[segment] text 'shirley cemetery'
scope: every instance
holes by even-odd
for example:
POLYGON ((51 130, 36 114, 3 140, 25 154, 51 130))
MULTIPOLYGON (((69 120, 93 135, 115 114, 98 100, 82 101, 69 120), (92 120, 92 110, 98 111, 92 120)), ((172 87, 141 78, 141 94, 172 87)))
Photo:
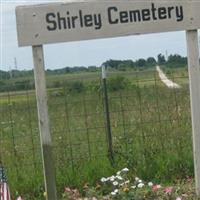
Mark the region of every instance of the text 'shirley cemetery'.
MULTIPOLYGON (((163 7, 165 6, 156 7, 154 3, 152 3, 149 8, 140 9, 122 10, 115 6, 111 6, 107 8, 106 12, 108 24, 112 25, 130 23, 144 22, 161 20, 170 19, 176 20, 178 22, 183 21, 184 16, 183 11, 183 6, 173 6, 163 7)), ((47 25, 46 27, 48 31, 53 31, 57 30, 70 29, 82 28, 93 27, 97 30, 102 28, 103 22, 101 13, 95 13, 91 14, 85 13, 81 10, 78 10, 76 15, 71 15, 70 11, 66 10, 65 14, 58 12, 50 12, 46 14, 46 21, 47 25)))
POLYGON ((100 1, 96 0, 86 0, 79 2, 75 2, 71 1, 64 3, 55 3, 27 6, 18 6, 16 9, 16 13, 18 36, 18 41, 20 46, 36 45, 53 43, 75 41, 103 38, 126 36, 137 34, 142 34, 162 32, 188 30, 192 30, 200 28, 200 17, 199 13, 200 7, 200 1, 192 0, 182 0, 169 1, 147 0, 143 1, 133 0, 104 0, 100 1))

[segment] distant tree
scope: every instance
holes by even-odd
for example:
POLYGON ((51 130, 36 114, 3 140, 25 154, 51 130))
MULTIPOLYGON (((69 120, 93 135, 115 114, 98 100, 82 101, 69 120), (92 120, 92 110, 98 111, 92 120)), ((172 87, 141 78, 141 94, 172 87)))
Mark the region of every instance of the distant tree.
POLYGON ((88 71, 91 72, 95 72, 99 69, 95 66, 88 66, 88 71))
POLYGON ((139 59, 135 62, 136 64, 136 66, 141 67, 145 67, 146 65, 146 60, 144 59, 139 59))
POLYGON ((146 63, 147 61, 147 65, 153 66, 154 64, 155 66, 157 62, 156 61, 154 57, 149 57, 148 59, 147 57, 146 63))
POLYGON ((102 65, 106 65, 104 66, 109 67, 115 69, 121 70, 125 70, 129 68, 134 68, 135 66, 134 62, 131 60, 111 60, 113 59, 109 60, 103 63, 102 65))
POLYGON ((187 64, 187 58, 185 57, 183 57, 177 54, 173 54, 175 55, 170 55, 168 58, 167 64, 166 64, 167 66, 172 68, 173 67, 185 67, 187 64))
POLYGON ((158 64, 161 65, 165 64, 166 63, 165 56, 161 54, 160 53, 157 57, 158 64))

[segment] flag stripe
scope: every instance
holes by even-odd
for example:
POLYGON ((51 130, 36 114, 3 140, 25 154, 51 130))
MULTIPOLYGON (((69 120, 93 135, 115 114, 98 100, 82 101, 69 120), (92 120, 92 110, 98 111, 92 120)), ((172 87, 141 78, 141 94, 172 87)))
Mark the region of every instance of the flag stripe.
POLYGON ((0 200, 11 200, 9 188, 7 184, 8 183, 0 183, 0 192, 1 196, 0 194, 1 198, 0 200))

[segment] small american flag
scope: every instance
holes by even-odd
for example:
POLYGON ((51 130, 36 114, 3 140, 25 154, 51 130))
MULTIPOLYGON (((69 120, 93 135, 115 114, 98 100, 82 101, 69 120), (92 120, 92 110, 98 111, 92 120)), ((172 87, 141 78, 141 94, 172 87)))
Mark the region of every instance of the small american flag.
POLYGON ((7 181, 4 168, 0 166, 0 200, 11 200, 9 188, 7 184, 7 181))

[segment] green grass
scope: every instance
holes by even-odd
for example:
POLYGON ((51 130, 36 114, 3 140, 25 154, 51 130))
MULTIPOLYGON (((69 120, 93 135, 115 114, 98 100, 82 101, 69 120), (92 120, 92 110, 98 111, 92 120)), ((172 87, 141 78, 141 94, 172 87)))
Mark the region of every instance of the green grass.
MULTIPOLYGON (((48 100, 49 114, 53 145, 53 149, 56 171, 56 177, 58 193, 61 194, 65 186, 77 187, 82 188, 85 183, 95 184, 100 177, 104 176, 108 176, 115 171, 124 167, 129 167, 134 175, 139 176, 145 180, 158 180, 164 182, 170 182, 177 178, 183 178, 188 175, 193 175, 193 169, 190 112, 187 79, 178 82, 183 88, 176 90, 167 89, 159 79, 155 71, 142 71, 137 73, 129 72, 122 72, 119 74, 129 80, 130 84, 128 88, 118 91, 109 91, 109 98, 111 125, 113 140, 114 162, 113 166, 108 159, 107 140, 105 125, 105 116, 103 104, 103 98, 101 90, 91 90, 83 91, 79 93, 75 92, 68 93, 65 86, 70 81, 82 80, 85 85, 93 85, 98 83, 100 75, 96 73, 85 73, 72 76, 65 76, 47 77, 47 82, 51 84, 55 81, 59 80, 64 83, 64 87, 48 89, 48 100), (62 96, 56 96, 50 95, 55 91, 59 91, 62 96)), ((39 133, 37 122, 37 113, 35 96, 33 91, 10 92, 9 96, 4 93, 0 95, 0 110, 1 114, 0 118, 1 156, 7 170, 9 180, 13 194, 17 191, 22 195, 26 195, 27 199, 42 199, 43 187, 43 180, 40 150, 39 133)), ((174 77, 178 77, 180 73, 186 73, 179 71, 172 71, 174 77)), ((109 73, 109 77, 116 77, 119 73, 109 73)))

